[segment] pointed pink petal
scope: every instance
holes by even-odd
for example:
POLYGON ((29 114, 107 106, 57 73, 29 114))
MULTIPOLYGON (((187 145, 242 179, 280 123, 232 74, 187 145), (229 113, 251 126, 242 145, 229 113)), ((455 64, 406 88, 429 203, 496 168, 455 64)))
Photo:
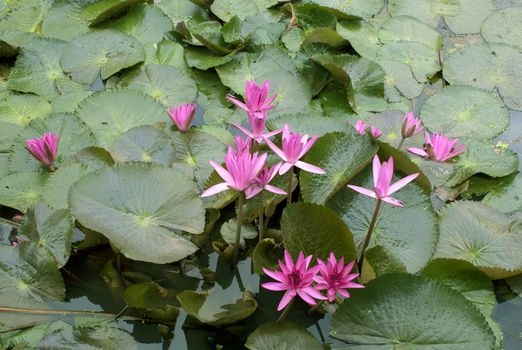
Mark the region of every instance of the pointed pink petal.
POLYGON ((210 187, 201 194, 201 197, 207 197, 224 191, 229 189, 227 183, 223 182, 224 183, 217 184, 213 186, 210 187))
POLYGON ((428 153, 424 150, 419 148, 418 148, 411 147, 407 148, 407 151, 413 154, 418 155, 422 157, 429 157, 428 153))
POLYGON ((265 190, 266 190, 273 193, 277 194, 286 195, 287 193, 287 192, 277 187, 270 185, 265 185, 265 190))
POLYGON ((294 264, 293 259, 288 250, 285 250, 284 253, 284 258, 286 267, 291 271, 294 267, 294 264))
POLYGON ((305 162, 301 161, 297 161, 295 164, 295 166, 309 172, 317 174, 325 174, 326 172, 325 170, 321 168, 305 162))
POLYGON ((246 198, 246 199, 250 199, 260 193, 260 192, 264 189, 256 185, 254 185, 245 190, 246 198))
POLYGON ((264 273, 275 280, 284 283, 286 280, 286 275, 279 271, 272 271, 265 268, 263 268, 264 273))
POLYGON ((326 300, 326 297, 312 287, 307 287, 302 289, 304 292, 316 299, 322 300, 326 300))
POLYGON ((254 136, 250 131, 238 124, 234 123, 229 123, 241 131, 250 138, 254 138, 254 136))
POLYGON ((284 309, 295 296, 295 292, 291 291, 287 291, 283 296, 278 306, 277 310, 280 311, 284 309))
POLYGON ((285 163, 280 167, 279 171, 279 175, 283 175, 287 172, 292 169, 294 165, 290 163, 285 163))
POLYGON ((261 286, 266 289, 274 291, 281 291, 286 290, 288 289, 286 285, 284 283, 274 282, 266 282, 268 283, 263 283, 261 286))
POLYGON ((381 200, 392 205, 400 207, 404 207, 403 203, 400 201, 394 198, 390 197, 383 197, 385 198, 381 198, 381 200))
POLYGON ((365 195, 376 199, 378 198, 375 192, 362 187, 357 186, 353 185, 347 185, 347 187, 360 193, 365 195))
POLYGON ((379 159, 377 155, 375 155, 373 159, 372 166, 373 175, 373 179, 374 187, 377 187, 377 183, 381 167, 381 164, 379 159))
MULTIPOLYGON (((317 140, 318 138, 318 136, 313 136, 306 142, 301 151, 299 155, 299 158, 303 157, 310 149, 317 140)), ((306 134, 305 136, 307 137, 306 134)))
POLYGON ((269 138, 278 134, 282 132, 282 130, 276 130, 263 134, 263 138, 269 138))
POLYGON ((277 147, 274 143, 267 138, 265 141, 266 143, 272 151, 278 155, 282 160, 287 161, 286 157, 283 151, 277 147))
POLYGON ((234 104, 238 107, 246 111, 249 111, 248 107, 242 102, 240 101, 236 98, 232 96, 228 95, 226 97, 227 101, 228 100, 234 104))
POLYGON ((307 293, 300 289, 299 290, 298 288, 297 293, 301 298, 303 300, 307 303, 311 305, 315 305, 316 303, 314 299, 307 294, 307 293))
POLYGON ((388 195, 390 195, 392 194, 401 188, 405 186, 416 178, 418 177, 419 173, 415 173, 404 178, 391 185, 388 190, 388 195))

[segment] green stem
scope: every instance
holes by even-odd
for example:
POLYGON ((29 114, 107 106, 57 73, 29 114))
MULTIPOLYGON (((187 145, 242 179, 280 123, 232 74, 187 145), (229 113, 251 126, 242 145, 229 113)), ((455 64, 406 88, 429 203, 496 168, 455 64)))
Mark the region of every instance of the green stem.
POLYGON ((259 229, 259 241, 261 241, 264 237, 264 213, 263 196, 263 192, 262 190, 259 194, 259 219, 258 223, 259 229))
POLYGON ((323 305, 325 301, 324 300, 320 300, 317 304, 310 308, 307 313, 310 314, 311 314, 315 311, 321 306, 323 305))
POLYGON ((288 182, 287 201, 287 206, 291 204, 292 196, 292 192, 293 170, 293 166, 288 172, 288 182))
POLYGON ((288 314, 293 303, 294 299, 293 298, 285 308, 280 316, 278 317, 277 322, 280 322, 284 320, 284 319, 288 314))
POLYGON ((400 150, 403 145, 403 144, 405 140, 405 139, 403 136, 397 148, 397 150, 400 150))
POLYGON ((64 316, 69 315, 79 315, 95 317, 112 318, 118 317, 127 320, 144 320, 143 318, 128 316, 123 316, 116 314, 106 313, 94 311, 74 310, 46 310, 40 309, 18 308, 4 307, 0 307, 0 313, 21 313, 41 315, 60 315, 64 316))
POLYGON ((234 250, 234 261, 235 265, 238 262, 241 231, 243 219, 243 214, 244 196, 243 192, 239 192, 238 205, 237 227, 236 234, 234 250))
POLYGON ((338 296, 336 296, 335 301, 336 304, 341 305, 343 302, 343 300, 338 296))
POLYGON ((381 199, 377 199, 377 203, 369 226, 367 234, 365 238, 358 263, 358 267, 360 275, 362 272, 362 265, 364 260, 364 256, 365 250, 368 246, 371 238, 372 233, 374 229, 377 219, 382 203, 381 199))

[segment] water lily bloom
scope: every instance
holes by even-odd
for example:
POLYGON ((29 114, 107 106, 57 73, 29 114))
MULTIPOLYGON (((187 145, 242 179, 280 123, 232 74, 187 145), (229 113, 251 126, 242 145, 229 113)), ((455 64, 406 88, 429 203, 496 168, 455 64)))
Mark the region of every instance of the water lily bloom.
POLYGON ((395 206, 402 207, 404 206, 402 202, 394 198, 390 197, 391 195, 415 179, 420 173, 416 173, 408 176, 400 180, 393 184, 391 184, 392 178, 393 178, 394 166, 393 158, 391 156, 388 161, 381 164, 377 154, 373 159, 373 177, 374 189, 370 190, 362 187, 352 185, 348 185, 349 188, 367 196, 386 202, 395 206))
POLYGON ((309 172, 319 174, 324 174, 325 170, 311 164, 301 161, 300 160, 311 148, 318 138, 317 136, 310 137, 307 135, 301 135, 298 133, 291 133, 288 125, 286 123, 282 130, 282 150, 277 147, 273 142, 268 139, 265 140, 267 144, 273 152, 277 154, 285 163, 279 168, 279 174, 282 175, 289 171, 294 166, 309 172))
POLYGON ((255 196, 259 193, 264 190, 274 193, 284 195, 288 193, 277 187, 270 185, 269 184, 277 174, 282 164, 279 162, 270 168, 266 166, 253 181, 252 185, 245 191, 246 198, 249 199, 255 196))
POLYGON ((411 147, 406 149, 411 153, 437 161, 443 162, 461 154, 467 145, 460 145, 455 147, 459 139, 450 139, 446 136, 441 134, 433 133, 431 139, 428 132, 425 132, 425 142, 424 149, 417 148, 411 147))
POLYGON ((360 275, 358 273, 350 274, 351 271, 356 261, 351 261, 348 265, 344 266, 344 256, 338 262, 333 252, 331 252, 326 263, 318 258, 317 260, 320 267, 319 274, 313 279, 317 284, 315 285, 315 289, 320 291, 325 289, 327 292, 327 297, 329 302, 333 302, 336 298, 337 294, 345 298, 349 298, 351 294, 346 290, 349 288, 364 288, 364 286, 351 281, 355 279, 360 275))
MULTIPOLYGON (((207 197, 229 189, 240 192, 244 191, 250 187, 253 182, 265 165, 267 156, 266 152, 260 155, 256 152, 252 154, 249 151, 250 147, 240 142, 237 152, 232 147, 228 147, 228 151, 224 158, 226 169, 217 163, 211 160, 208 161, 224 181, 224 182, 210 187, 202 193, 201 197, 207 197)), ((235 143, 238 144, 237 138, 235 143)))
POLYGON ((196 107, 196 102, 191 104, 185 104, 178 106, 172 107, 171 109, 167 108, 167 112, 172 120, 176 125, 179 130, 185 132, 189 130, 195 115, 196 107))
POLYGON ((403 123, 401 133, 403 138, 408 138, 413 136, 421 132, 423 129, 420 118, 415 118, 413 112, 409 112, 405 117, 403 123))
POLYGON ((310 263, 312 259, 311 255, 305 258, 303 252, 300 252, 297 260, 295 264, 289 252, 285 249, 284 256, 284 262, 279 261, 279 266, 282 271, 271 271, 265 268, 262 269, 267 275, 278 282, 269 282, 261 284, 263 288, 274 291, 285 291, 277 309, 279 311, 283 309, 289 304, 291 300, 298 295, 304 301, 311 305, 317 304, 314 299, 323 300, 327 298, 311 286, 320 267, 319 265, 309 268, 310 263))
POLYGON ((26 146, 31 155, 41 162, 43 164, 47 166, 52 170, 54 170, 54 163, 56 159, 57 155, 57 150, 59 137, 57 133, 47 132, 40 138, 26 140, 26 146))
MULTIPOLYGON (((357 132, 361 135, 365 135, 368 126, 366 124, 363 120, 358 120, 355 125, 355 128, 357 132)), ((383 132, 376 127, 371 125, 370 130, 371 137, 378 138, 383 135, 383 132)))

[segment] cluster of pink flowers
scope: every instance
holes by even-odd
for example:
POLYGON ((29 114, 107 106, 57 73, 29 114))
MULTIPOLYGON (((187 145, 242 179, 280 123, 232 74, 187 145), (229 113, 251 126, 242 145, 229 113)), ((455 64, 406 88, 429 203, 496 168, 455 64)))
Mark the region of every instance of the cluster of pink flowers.
POLYGON ((352 288, 364 288, 364 286, 352 281, 358 277, 359 273, 350 273, 355 263, 354 260, 345 266, 343 257, 338 261, 333 252, 331 252, 327 262, 317 259, 317 266, 309 267, 313 257, 310 255, 305 258, 303 252, 300 252, 295 264, 289 252, 285 249, 284 254, 284 261, 279 261, 279 266, 280 270, 273 271, 263 268, 263 271, 277 282, 269 282, 261 284, 263 288, 274 291, 285 291, 277 309, 279 311, 283 309, 297 296, 310 305, 316 305, 316 300, 327 300, 331 302, 335 301, 337 295, 349 299, 350 295, 347 289, 352 288), (326 291, 326 295, 321 294, 322 291, 326 291))

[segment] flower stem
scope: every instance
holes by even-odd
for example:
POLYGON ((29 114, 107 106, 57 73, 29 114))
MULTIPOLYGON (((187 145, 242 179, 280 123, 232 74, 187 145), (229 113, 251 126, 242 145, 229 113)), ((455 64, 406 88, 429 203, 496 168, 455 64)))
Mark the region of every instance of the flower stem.
POLYGON ((259 229, 259 241, 261 241, 264 237, 264 213, 263 196, 263 192, 262 190, 259 194, 259 219, 258 223, 259 229))
POLYGON ((311 314, 316 310, 322 305, 323 305, 325 301, 324 300, 320 300, 318 303, 310 308, 307 313, 310 314, 311 314))
POLYGON ((363 273, 362 272, 362 265, 364 260, 364 256, 365 250, 368 246, 371 238, 372 233, 374 229, 377 219, 382 203, 381 199, 377 199, 377 203, 369 226, 367 234, 364 241, 360 257, 358 263, 359 274, 363 273))
POLYGON ((238 205, 237 226, 235 243, 234 250, 234 261, 235 265, 238 262, 239 252, 240 239, 241 235, 241 231, 243 219, 243 214, 244 196, 243 192, 239 192, 238 205))
POLYGON ((284 320, 284 319, 288 314, 290 310, 294 300, 293 298, 285 308, 279 317, 278 316, 277 322, 280 322, 284 320))
POLYGON ((293 170, 293 166, 288 172, 288 182, 287 201, 287 206, 291 204, 292 198, 292 192, 293 170))
POLYGON ((398 146, 397 145, 397 150, 400 150, 403 145, 403 144, 405 140, 405 139, 403 136, 402 138, 398 146))

